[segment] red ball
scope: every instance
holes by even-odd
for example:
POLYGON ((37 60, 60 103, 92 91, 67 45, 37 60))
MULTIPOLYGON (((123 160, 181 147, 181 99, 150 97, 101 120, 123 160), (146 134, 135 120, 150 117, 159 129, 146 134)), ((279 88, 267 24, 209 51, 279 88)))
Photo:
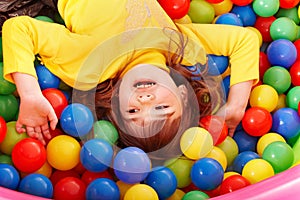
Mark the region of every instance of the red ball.
POLYGON ((217 4, 223 2, 225 0, 206 0, 207 2, 213 4, 217 4))
POLYGON ((31 138, 25 138, 20 141, 13 147, 12 154, 12 161, 14 165, 19 171, 27 173, 31 173, 34 172, 42 167, 46 161, 46 150, 43 144, 39 141, 35 139, 31 138))
POLYGON ((270 63, 266 54, 266 53, 261 51, 260 53, 259 62, 259 75, 261 80, 263 80, 264 73, 267 72, 265 71, 271 67, 271 63, 270 63))
POLYGON ((168 15, 171 19, 179 19, 185 16, 188 12, 190 5, 190 0, 158 0, 158 2, 168 15))
POLYGON ((87 170, 82 174, 81 179, 81 180, 87 184, 88 185, 93 181, 98 178, 107 178, 113 180, 113 177, 112 176, 107 170, 102 172, 92 172, 87 170))
POLYGON ((300 0, 279 0, 280 2, 280 8, 289 9, 290 9, 298 5, 299 1, 300 0))
POLYGON ((268 17, 264 17, 258 16, 254 25, 254 26, 261 34, 264 42, 271 42, 273 40, 270 34, 270 27, 272 23, 276 20, 276 17, 272 16, 268 17))
POLYGON ((251 107, 245 111, 245 114, 242 120, 242 126, 243 128, 246 132, 247 133, 252 136, 261 136, 267 133, 271 129, 272 125, 272 116, 270 112, 263 108, 257 107, 251 107))
MULTIPOLYGON (((300 55, 300 39, 298 39, 293 42, 293 43, 296 48, 297 52, 297 55, 300 55)), ((300 56, 297 56, 297 60, 299 60, 300 58, 300 56)))
POLYGON ((48 101, 49 101, 53 108, 56 114, 57 118, 60 118, 61 114, 63 110, 68 104, 67 98, 66 97, 63 92, 58 89, 54 88, 47 88, 42 91, 42 93, 48 101))
POLYGON ((245 6, 250 4, 254 1, 252 0, 231 0, 232 3, 238 6, 245 6))
POLYGON ((221 183, 220 188, 220 195, 233 192, 237 190, 245 187, 251 185, 251 183, 246 178, 241 175, 237 175, 232 175, 228 177, 221 183))
POLYGON ((50 181, 51 181, 53 186, 54 186, 61 180, 67 177, 72 177, 77 178, 79 179, 80 177, 79 172, 78 174, 75 170, 71 169, 73 170, 68 170, 64 171, 58 170, 54 171, 50 177, 50 181))
POLYGON ((66 177, 58 182, 54 187, 54 191, 53 195, 55 200, 59 200, 76 199, 80 200, 81 199, 85 199, 86 185, 81 179, 73 177, 66 177))
POLYGON ((0 143, 3 142, 4 138, 5 139, 7 131, 7 127, 6 122, 2 116, 0 116, 0 143))
POLYGON ((228 135, 228 128, 226 124, 224 119, 220 116, 212 115, 207 115, 209 116, 202 117, 199 122, 199 125, 208 131, 211 135, 213 139, 214 145, 217 145, 223 142, 228 135))
POLYGON ((291 66, 289 70, 291 78, 291 81, 294 86, 300 86, 300 60, 296 60, 298 61, 295 61, 293 65, 291 66))

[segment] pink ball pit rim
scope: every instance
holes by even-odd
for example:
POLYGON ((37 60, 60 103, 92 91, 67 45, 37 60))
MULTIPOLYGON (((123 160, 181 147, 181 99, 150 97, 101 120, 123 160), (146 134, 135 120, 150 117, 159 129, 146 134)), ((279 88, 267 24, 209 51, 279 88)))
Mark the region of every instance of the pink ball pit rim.
MULTIPOLYGON (((237 191, 216 197, 210 199, 213 200, 224 200, 241 199, 245 200, 247 199, 272 200, 288 198, 290 200, 299 199, 298 195, 300 194, 299 186, 300 184, 300 164, 290 169, 280 173, 270 178, 255 184, 246 187, 237 191)), ((0 200, 14 200, 18 199, 35 200, 46 200, 43 198, 23 193, 15 191, 0 187, 0 200)))

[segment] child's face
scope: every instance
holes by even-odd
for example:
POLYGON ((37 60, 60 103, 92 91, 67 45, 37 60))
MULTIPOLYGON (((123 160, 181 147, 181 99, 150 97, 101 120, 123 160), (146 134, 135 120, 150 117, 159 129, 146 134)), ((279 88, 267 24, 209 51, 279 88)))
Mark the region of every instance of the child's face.
POLYGON ((165 71, 153 65, 143 64, 145 65, 139 65, 134 67, 126 73, 122 79, 119 90, 119 96, 120 110, 123 118, 134 121, 138 125, 143 126, 147 126, 151 120, 154 120, 164 118, 179 118, 182 114, 183 102, 186 92, 186 88, 182 86, 177 87, 167 71, 165 71))

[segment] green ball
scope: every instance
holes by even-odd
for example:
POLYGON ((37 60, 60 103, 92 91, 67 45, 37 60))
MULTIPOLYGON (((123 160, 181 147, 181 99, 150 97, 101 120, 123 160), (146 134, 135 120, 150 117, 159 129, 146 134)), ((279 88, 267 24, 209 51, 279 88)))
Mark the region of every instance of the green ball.
POLYGON ((276 14, 276 16, 275 14, 276 18, 283 17, 287 17, 291 19, 297 24, 299 24, 300 21, 298 15, 298 8, 296 7, 295 7, 288 9, 280 8, 276 14))
POLYGON ((47 22, 53 23, 54 21, 54 20, 47 16, 38 16, 34 18, 36 19, 47 22))
POLYGON ((2 164, 6 164, 13 165, 12 159, 11 156, 3 154, 4 155, 0 155, 0 163, 2 164))
POLYGON ((268 68, 264 74, 263 79, 263 83, 271 86, 276 90, 278 94, 282 94, 286 92, 289 88, 291 84, 291 77, 289 72, 286 68, 278 66, 273 66, 269 68, 268 68))
POLYGON ((289 108, 294 108, 292 109, 298 110, 298 104, 300 101, 300 86, 296 86, 292 87, 287 93, 286 98, 286 103, 289 108))
POLYGON ((279 17, 271 24, 270 29, 270 33, 271 37, 273 40, 282 39, 286 39, 290 41, 292 41, 296 40, 298 32, 298 28, 296 24, 292 19, 285 17, 279 17))
POLYGON ((252 2, 252 6, 254 11, 258 16, 265 17, 270 17, 277 13, 280 7, 280 3, 279 0, 255 0, 252 2))
POLYGON ((111 144, 115 144, 119 137, 119 136, 118 132, 114 125, 110 122, 106 120, 98 120, 100 121, 96 121, 93 126, 94 132, 94 138, 104 139, 105 140, 111 144))
POLYGON ((293 150, 287 143, 280 141, 275 141, 277 142, 273 142, 266 146, 266 147, 263 152, 262 157, 263 159, 267 161, 271 164, 273 168, 275 173, 279 173, 283 171, 289 169, 287 168, 291 167, 294 161, 294 154, 293 150))
POLYGON ((11 94, 7 95, 0 95, 0 116, 2 116, 5 120, 7 122, 14 120, 19 108, 19 104, 15 96, 11 94))
POLYGON ((215 11, 212 5, 205 1, 191 1, 190 3, 190 7, 188 13, 188 15, 193 23, 212 23, 215 17, 215 11))
POLYGON ((207 194, 203 192, 198 190, 193 190, 195 191, 191 191, 187 193, 183 196, 182 200, 203 200, 211 198, 207 195, 207 194))
POLYGON ((4 79, 3 74, 3 64, 4 63, 0 62, 0 94, 5 95, 13 93, 16 89, 16 88, 15 84, 12 83, 4 79))

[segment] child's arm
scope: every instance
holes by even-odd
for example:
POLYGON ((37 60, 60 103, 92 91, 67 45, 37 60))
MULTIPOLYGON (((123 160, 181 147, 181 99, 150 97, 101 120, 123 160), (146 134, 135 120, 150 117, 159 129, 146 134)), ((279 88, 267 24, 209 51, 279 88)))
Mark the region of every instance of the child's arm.
POLYGON ((58 122, 57 117, 51 105, 48 101, 42 94, 38 82, 34 76, 22 73, 16 72, 12 74, 12 75, 21 99, 18 119, 16 123, 16 129, 18 133, 26 132, 31 137, 33 137, 39 140, 45 144, 43 136, 50 139, 50 135, 48 121, 49 121, 51 129, 54 130, 58 122))

